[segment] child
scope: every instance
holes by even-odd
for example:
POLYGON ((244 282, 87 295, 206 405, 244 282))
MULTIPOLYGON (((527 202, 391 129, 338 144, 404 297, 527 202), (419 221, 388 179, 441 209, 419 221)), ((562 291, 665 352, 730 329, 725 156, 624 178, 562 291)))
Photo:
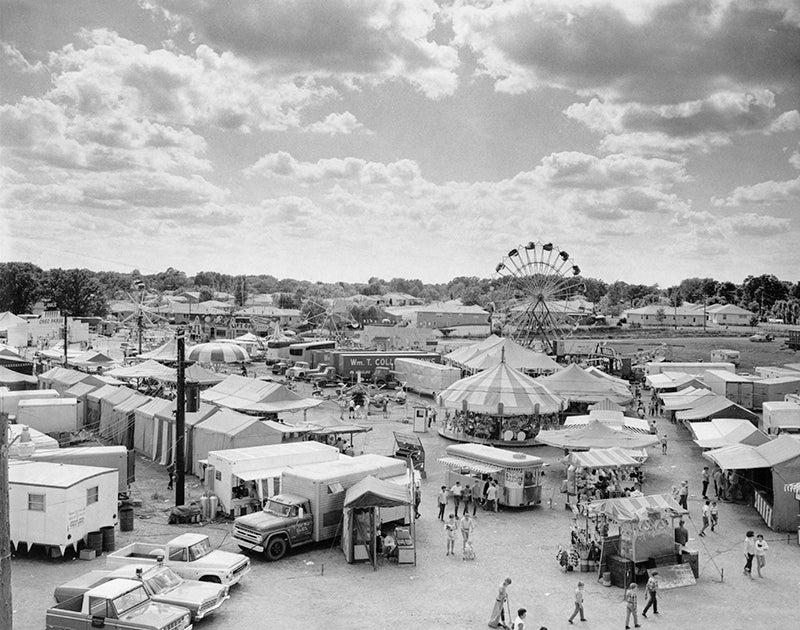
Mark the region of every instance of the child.
POLYGON ((454 548, 458 526, 454 514, 450 514, 449 520, 444 527, 446 533, 447 545, 447 552, 445 556, 454 555, 454 548))
POLYGON ((462 559, 466 561, 467 560, 475 560, 475 554, 473 546, 471 542, 467 541, 464 545, 462 559))

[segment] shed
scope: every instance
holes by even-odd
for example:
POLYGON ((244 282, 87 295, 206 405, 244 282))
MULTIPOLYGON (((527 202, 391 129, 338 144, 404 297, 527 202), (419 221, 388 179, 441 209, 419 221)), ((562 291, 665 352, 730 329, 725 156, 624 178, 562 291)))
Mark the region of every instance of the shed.
POLYGON ((199 476, 203 475, 197 460, 206 459, 209 451, 258 446, 274 443, 275 434, 257 417, 247 415, 228 409, 223 409, 208 418, 194 428, 193 460, 194 472, 199 476))
POLYGON ((124 445, 128 449, 133 449, 133 438, 135 422, 135 410, 139 407, 149 402, 151 398, 134 391, 134 393, 117 405, 113 407, 108 428, 107 426, 108 435, 105 436, 114 444, 124 445))
POLYGON ((68 547, 76 547, 89 531, 96 531, 105 526, 115 526, 117 518, 118 473, 115 469, 45 462, 12 460, 9 464, 10 541, 17 548, 24 544, 29 548, 34 543, 58 549, 58 556, 68 547))
POLYGON ((134 410, 134 423, 133 450, 150 459, 156 459, 157 455, 157 451, 156 446, 158 442, 156 438, 158 422, 155 417, 156 413, 163 410, 170 409, 175 405, 174 401, 167 400, 162 398, 155 398, 134 410))

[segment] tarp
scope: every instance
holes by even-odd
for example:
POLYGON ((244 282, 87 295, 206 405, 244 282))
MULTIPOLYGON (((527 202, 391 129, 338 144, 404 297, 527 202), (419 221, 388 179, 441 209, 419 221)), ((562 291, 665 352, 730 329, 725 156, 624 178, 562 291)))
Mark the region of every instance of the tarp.
POLYGON ((127 387, 117 387, 115 391, 103 396, 100 400, 99 433, 101 437, 111 441, 115 444, 120 444, 116 441, 118 438, 118 428, 115 422, 113 411, 115 407, 132 396, 139 394, 136 391, 127 387))
POLYGON ((160 398, 154 398, 149 402, 141 406, 134 411, 134 428, 133 449, 152 460, 157 458, 156 442, 157 428, 157 421, 154 415, 160 411, 174 408, 176 402, 160 398))
POLYGON ((72 358, 68 357, 68 363, 82 367, 94 369, 101 367, 108 367, 117 365, 117 361, 101 352, 93 350, 89 350, 78 355, 72 358))
POLYGON ((617 447, 629 449, 637 449, 657 444, 659 440, 658 436, 633 433, 626 430, 616 430, 607 426, 597 420, 593 420, 585 426, 577 429, 559 430, 543 430, 536 436, 536 440, 541 443, 562 448, 573 449, 606 448, 617 447))
POLYGON ((752 446, 741 444, 710 450, 703 453, 704 457, 716 463, 724 470, 737 470, 761 468, 768 468, 800 458, 800 441, 790 436, 782 435, 766 443, 758 446, 752 446))
POLYGON ((128 449, 133 449, 133 436, 135 420, 134 410, 148 402, 152 399, 137 392, 136 392, 117 405, 112 409, 107 438, 114 444, 123 445, 128 449))
POLYGON ((481 370, 488 369, 497 365, 503 361, 511 367, 519 370, 533 372, 538 374, 545 373, 553 373, 563 368, 552 359, 543 353, 529 349, 508 338, 501 338, 499 342, 479 351, 473 356, 460 364, 470 370, 481 370))
POLYGON ((344 502, 344 508, 388 508, 406 505, 410 505, 407 486, 391 483, 373 476, 369 476, 347 489, 344 502))
POLYGON ((250 411, 274 414, 283 411, 293 411, 311 408, 323 404, 321 399, 304 398, 279 383, 265 381, 234 375, 228 375, 225 380, 201 393, 201 400, 231 409, 243 411, 250 411))
POLYGON ((708 422, 688 422, 689 431, 693 434, 695 443, 702 448, 718 448, 738 444, 757 446, 769 442, 769 437, 757 428, 748 420, 733 418, 716 418, 708 422))
POLYGON ((263 424, 258 417, 245 415, 229 409, 222 409, 196 426, 194 430, 194 458, 195 472, 198 476, 202 473, 198 461, 206 458, 209 451, 230 449, 264 445, 276 443, 274 432, 263 424))
POLYGON ((573 402, 584 403, 595 403, 606 398, 619 404, 628 404, 634 397, 627 386, 614 382, 606 378, 588 373, 576 364, 572 364, 564 369, 549 376, 541 377, 536 380, 544 385, 553 392, 573 402))
POLYGON ((108 371, 107 375, 117 378, 127 379, 146 378, 167 378, 174 377, 176 370, 166 366, 154 360, 150 359, 136 364, 113 369, 108 371))
MULTIPOLYGON (((194 364, 184 369, 184 379, 185 383, 196 383, 202 386, 214 385, 220 383, 225 379, 227 375, 213 372, 197 364, 194 364)), ((177 371, 174 370, 171 375, 163 377, 158 377, 158 380, 171 383, 177 383, 177 371)))
POLYGON ((624 406, 618 404, 607 398, 603 398, 603 399, 596 403, 589 405, 588 410, 591 411, 597 410, 598 411, 615 411, 624 412, 625 408, 624 406))
POLYGON ((715 396, 714 398, 704 399, 702 404, 687 410, 676 412, 676 418, 682 422, 726 417, 727 418, 736 418, 757 420, 758 416, 754 413, 735 403, 722 396, 715 396))
POLYGON ((611 520, 618 522, 646 520, 650 511, 666 512, 672 516, 677 516, 689 513, 668 495, 663 495, 646 495, 639 497, 623 497, 593 501, 588 504, 588 512, 590 516, 604 515, 611 520))
POLYGON ((634 458, 625 449, 617 448, 608 448, 604 449, 591 449, 588 451, 575 452, 571 453, 570 458, 571 463, 577 467, 592 468, 608 468, 631 467, 639 465, 639 461, 634 458))
POLYGON ((551 414, 560 411, 564 405, 563 399, 549 390, 540 380, 534 379, 502 363, 495 367, 458 381, 440 393, 439 399, 440 404, 448 408, 461 409, 466 401, 467 410, 482 413, 499 414, 498 405, 503 404, 503 415, 524 415, 533 414, 538 405, 539 414, 551 414))

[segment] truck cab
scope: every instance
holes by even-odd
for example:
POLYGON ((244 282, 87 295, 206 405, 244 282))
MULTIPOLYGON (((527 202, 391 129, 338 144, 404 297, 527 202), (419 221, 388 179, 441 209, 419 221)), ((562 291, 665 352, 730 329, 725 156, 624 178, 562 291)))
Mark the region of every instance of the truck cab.
POLYGON ((298 361, 291 367, 286 370, 285 375, 287 378, 294 379, 304 379, 311 370, 309 363, 304 361, 298 361))
POLYGON ((335 368, 331 366, 327 366, 324 370, 316 371, 310 375, 310 379, 313 384, 322 387, 331 386, 337 384, 339 381, 335 368))
POLYGON ((234 521, 233 536, 243 550, 253 550, 264 554, 269 561, 276 561, 283 557, 289 550, 313 541, 314 519, 308 499, 296 495, 280 494, 270 498, 261 512, 253 513, 239 517, 234 521))
POLYGON ((394 386, 397 382, 394 371, 386 367, 376 367, 372 376, 372 380, 375 385, 379 387, 389 387, 394 386))

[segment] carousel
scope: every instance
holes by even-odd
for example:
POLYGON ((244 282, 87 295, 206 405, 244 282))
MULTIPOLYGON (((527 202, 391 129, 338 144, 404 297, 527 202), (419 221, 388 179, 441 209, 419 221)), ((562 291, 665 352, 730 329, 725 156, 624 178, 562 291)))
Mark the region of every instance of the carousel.
POLYGON ((566 401, 532 378, 507 365, 501 355, 499 364, 455 383, 441 392, 438 398, 439 405, 446 409, 439 431, 440 435, 452 440, 500 446, 532 446, 543 425, 559 424, 559 414, 566 405, 566 401))

